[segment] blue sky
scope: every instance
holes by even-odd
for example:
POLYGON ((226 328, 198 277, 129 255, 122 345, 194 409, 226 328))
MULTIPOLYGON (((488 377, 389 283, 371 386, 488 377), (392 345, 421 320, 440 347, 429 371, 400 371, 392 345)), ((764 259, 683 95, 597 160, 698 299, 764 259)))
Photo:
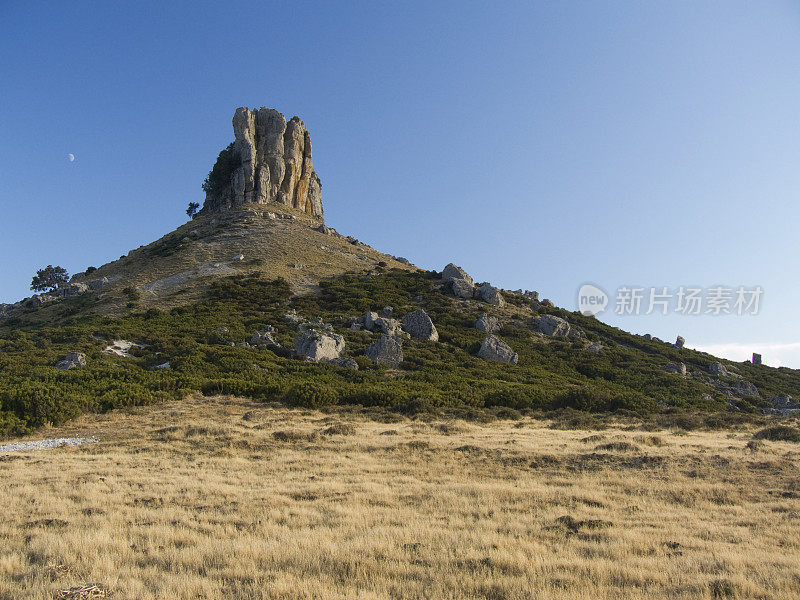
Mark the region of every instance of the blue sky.
POLYGON ((203 200, 200 185, 220 149, 233 139, 230 121, 235 107, 266 105, 303 118, 310 130, 328 224, 387 252, 406 256, 422 267, 439 269, 452 260, 476 277, 510 289, 531 288, 573 310, 579 285, 591 281, 612 294, 612 307, 600 318, 625 329, 671 339, 681 333, 690 344, 739 360, 762 348, 766 364, 800 367, 800 326, 795 307, 800 291, 796 273, 800 148, 800 6, 794 2, 540 2, 270 3, 224 6, 217 2, 7 2, 0 3, 0 254, 0 302, 24 297, 35 269, 52 262, 73 272, 101 264, 163 235, 184 221, 187 202, 203 200), (717 287, 762 286, 761 308, 757 316, 614 315, 613 296, 619 287, 717 287))

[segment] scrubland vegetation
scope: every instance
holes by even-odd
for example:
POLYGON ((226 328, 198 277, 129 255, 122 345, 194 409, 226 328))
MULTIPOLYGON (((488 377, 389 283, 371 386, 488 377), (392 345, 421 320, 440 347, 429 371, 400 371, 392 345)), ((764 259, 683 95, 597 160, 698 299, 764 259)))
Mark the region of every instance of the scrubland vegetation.
MULTIPOLYGON (((500 334, 519 355, 519 365, 496 364, 474 357, 485 334, 473 328, 476 317, 489 306, 462 305, 438 289, 436 276, 432 273, 391 271, 378 276, 346 275, 322 282, 320 294, 292 297, 285 281, 241 276, 213 281, 204 301, 166 310, 136 310, 139 294, 131 288, 129 313, 119 318, 88 313, 91 302, 83 297, 62 301, 58 320, 43 326, 25 315, 4 321, 0 327, 0 436, 18 435, 47 424, 58 424, 83 413, 178 399, 190 393, 233 394, 263 401, 288 400, 294 405, 360 405, 407 415, 437 413, 477 420, 566 409, 577 411, 561 417, 583 427, 596 418, 588 414, 635 415, 656 428, 676 424, 687 430, 717 428, 744 421, 761 422, 758 398, 739 399, 733 412, 725 404, 723 395, 697 380, 663 372, 667 361, 686 363, 690 368, 705 370, 714 357, 623 332, 591 318, 552 307, 539 310, 565 317, 585 331, 589 340, 601 340, 605 349, 597 355, 585 351, 583 340, 542 338, 523 325, 531 313, 526 298, 508 294, 507 324, 500 334), (344 327, 346 318, 389 305, 399 314, 422 307, 430 314, 441 336, 438 343, 409 340, 404 343, 405 362, 395 372, 371 363, 362 353, 372 338, 344 327), (267 324, 277 327, 276 337, 284 346, 291 347, 296 327, 282 318, 289 308, 308 319, 321 318, 336 325, 348 342, 344 355, 357 359, 359 371, 299 361, 278 350, 229 346, 230 342, 244 342, 267 324), (129 359, 102 353, 103 349, 115 338, 142 344, 129 359), (52 365, 71 350, 87 354, 87 367, 59 372, 52 365), (168 361, 171 369, 151 370, 168 361)), ((800 374, 793 370, 738 364, 738 372, 756 385, 764 399, 779 393, 795 393, 800 384, 800 374)))

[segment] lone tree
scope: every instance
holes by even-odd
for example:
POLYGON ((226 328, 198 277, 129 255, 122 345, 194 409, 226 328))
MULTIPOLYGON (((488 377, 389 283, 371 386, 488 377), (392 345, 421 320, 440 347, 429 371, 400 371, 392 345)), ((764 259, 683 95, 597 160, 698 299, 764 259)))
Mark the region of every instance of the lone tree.
POLYGON ((186 211, 186 213, 190 218, 194 216, 196 213, 200 205, 196 202, 190 202, 186 211))
POLYGON ((32 280, 31 289, 35 291, 52 291, 68 281, 69 277, 68 273, 63 267, 49 265, 42 269, 38 270, 32 280))

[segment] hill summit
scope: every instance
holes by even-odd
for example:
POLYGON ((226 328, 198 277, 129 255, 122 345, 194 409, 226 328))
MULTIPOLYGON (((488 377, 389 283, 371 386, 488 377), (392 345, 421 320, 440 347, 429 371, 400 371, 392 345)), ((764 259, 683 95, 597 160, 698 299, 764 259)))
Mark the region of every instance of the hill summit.
POLYGON ((321 191, 321 182, 313 167, 310 136, 303 121, 296 116, 287 121, 283 114, 274 109, 263 107, 252 110, 246 107, 240 107, 235 110, 232 122, 236 141, 221 152, 204 186, 206 196, 203 212, 217 212, 230 210, 245 204, 264 204, 275 203, 294 208, 322 220, 323 214, 321 191))

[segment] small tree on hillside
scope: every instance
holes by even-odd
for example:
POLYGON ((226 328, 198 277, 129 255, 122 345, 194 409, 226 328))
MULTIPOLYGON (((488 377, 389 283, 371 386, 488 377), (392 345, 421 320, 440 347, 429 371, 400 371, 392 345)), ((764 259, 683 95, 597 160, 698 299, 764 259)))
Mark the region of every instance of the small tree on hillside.
POLYGON ((52 291, 69 280, 69 274, 63 267, 49 265, 42 269, 38 270, 32 280, 31 289, 35 291, 52 291))
POLYGON ((199 203, 195 202, 190 202, 186 211, 186 213, 190 218, 194 216, 196 213, 199 207, 199 203))

